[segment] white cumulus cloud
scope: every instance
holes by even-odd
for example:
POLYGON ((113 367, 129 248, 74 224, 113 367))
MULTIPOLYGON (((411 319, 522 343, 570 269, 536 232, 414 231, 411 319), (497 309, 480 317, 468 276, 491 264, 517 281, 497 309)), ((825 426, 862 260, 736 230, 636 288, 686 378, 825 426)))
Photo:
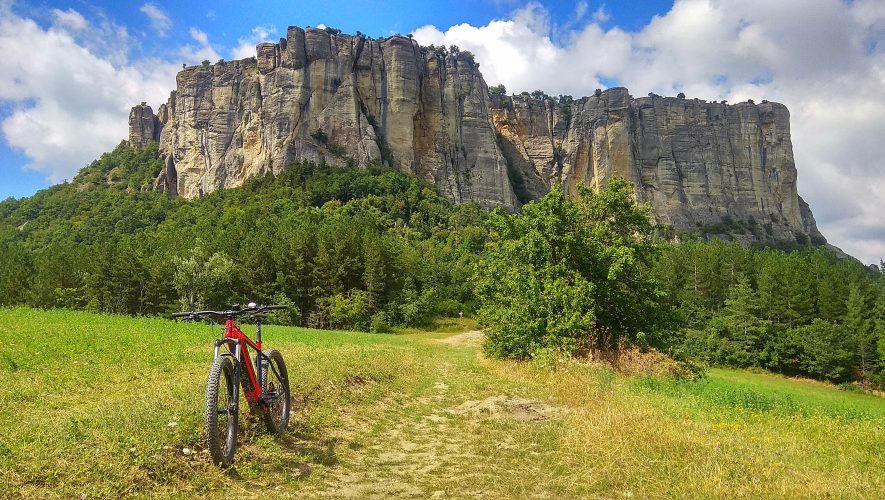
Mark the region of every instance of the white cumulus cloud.
POLYGON ((238 39, 238 45, 232 50, 231 54, 233 60, 244 59, 256 55, 256 46, 257 44, 271 41, 271 37, 277 34, 276 28, 272 26, 255 26, 252 30, 249 36, 238 39))
POLYGON ((627 86, 634 95, 684 93, 701 99, 740 101, 750 98, 782 102, 790 108, 794 150, 799 176, 799 192, 811 206, 820 228, 830 241, 869 264, 885 257, 885 160, 880 147, 885 123, 885 4, 879 0, 856 0, 848 4, 839 0, 777 0, 677 0, 669 12, 656 17, 636 33, 600 25, 611 20, 605 10, 599 10, 582 23, 575 22, 588 12, 579 4, 573 18, 557 27, 541 4, 531 3, 506 18, 480 26, 461 24, 442 30, 434 26, 422 26, 412 33, 421 44, 455 45, 474 53, 489 84, 504 83, 511 93, 541 89, 551 94, 589 95, 605 81, 627 86))
POLYGON ((88 25, 86 19, 78 12, 72 9, 69 9, 65 11, 58 9, 52 9, 52 15, 54 20, 54 24, 60 27, 69 29, 75 32, 83 31, 88 25))
POLYGON ((191 27, 189 31, 190 36, 198 45, 187 44, 178 49, 178 54, 185 63, 194 64, 198 64, 205 60, 215 63, 221 56, 209 41, 208 34, 197 28, 191 27))
MULTIPOLYGON (((26 168, 43 173, 53 182, 71 178, 77 170, 105 151, 109 150, 126 137, 128 110, 135 103, 147 100, 156 103, 164 101, 174 83, 175 66, 159 61, 142 61, 137 64, 116 63, 125 57, 125 53, 109 49, 101 53, 89 48, 96 33, 102 33, 102 24, 82 26, 80 14, 70 10, 55 15, 55 24, 46 30, 31 20, 17 16, 9 10, 0 8, 0 99, 13 110, 0 124, 0 128, 8 145, 23 152, 30 161, 26 168), (86 39, 78 39, 72 32, 88 32, 86 39)), ((120 36, 128 36, 111 26, 110 32, 120 36)))
POLYGON ((145 3, 140 7, 139 11, 145 14, 149 19, 153 28, 161 37, 165 37, 168 33, 172 26, 172 20, 158 7, 152 3, 145 3))

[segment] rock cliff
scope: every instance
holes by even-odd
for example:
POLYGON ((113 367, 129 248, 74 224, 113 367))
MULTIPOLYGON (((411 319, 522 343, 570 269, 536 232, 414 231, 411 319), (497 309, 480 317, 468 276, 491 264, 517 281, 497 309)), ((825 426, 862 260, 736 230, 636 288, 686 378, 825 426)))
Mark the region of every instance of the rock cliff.
MULTIPOLYGON (((166 159, 166 167, 157 182, 157 188, 190 198, 222 188, 238 186, 251 175, 279 171, 298 159, 337 165, 381 163, 426 179, 454 201, 475 201, 485 206, 503 206, 514 210, 517 205, 490 118, 488 89, 470 54, 438 54, 422 48, 409 37, 393 37, 380 41, 358 36, 331 34, 323 30, 292 27, 278 44, 258 44, 256 58, 186 68, 177 75, 177 88, 155 118, 160 148, 166 159)), ((151 132, 151 108, 137 105, 130 115, 130 143, 140 145, 151 132)))
POLYGON ((185 68, 177 75, 177 88, 155 114, 145 103, 133 108, 129 118, 130 142, 135 147, 157 140, 166 163, 154 187, 187 198, 238 185, 252 175, 279 171, 298 159, 337 165, 384 164, 427 180, 455 202, 474 201, 486 207, 502 206, 512 211, 558 186, 573 194, 579 185, 599 187, 614 175, 634 181, 639 199, 652 205, 656 219, 680 232, 723 233, 742 240, 823 241, 808 207, 798 195, 787 108, 775 103, 725 105, 694 99, 630 96, 626 89, 615 88, 576 100, 524 95, 491 95, 470 53, 452 53, 420 47, 410 38, 396 36, 382 40, 290 27, 278 44, 258 44, 255 58, 185 68))
POLYGON ((535 199, 556 185, 573 194, 579 184, 598 187, 615 175, 634 181, 639 199, 650 204, 658 221, 680 231, 719 232, 746 241, 768 240, 824 242, 808 206, 797 194, 796 182, 797 172, 793 158, 788 111, 782 104, 745 102, 732 105, 701 100, 655 96, 633 98, 625 88, 614 88, 575 101, 527 96, 493 96, 493 119, 519 200, 535 199))

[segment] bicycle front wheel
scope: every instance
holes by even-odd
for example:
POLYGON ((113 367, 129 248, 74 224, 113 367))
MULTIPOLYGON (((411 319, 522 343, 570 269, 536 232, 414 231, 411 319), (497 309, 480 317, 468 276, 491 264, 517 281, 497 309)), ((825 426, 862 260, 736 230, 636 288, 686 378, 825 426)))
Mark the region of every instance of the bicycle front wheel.
POLYGON ((229 356, 219 356, 214 360, 209 372, 206 394, 205 422, 206 426, 206 444, 214 463, 223 467, 231 465, 237 445, 238 413, 237 396, 235 382, 234 364, 229 356))
POLYGON ((286 366, 281 353, 273 348, 263 353, 268 357, 267 371, 263 378, 262 397, 266 402, 263 417, 268 431, 272 433, 283 433, 288 426, 291 401, 288 376, 286 366))

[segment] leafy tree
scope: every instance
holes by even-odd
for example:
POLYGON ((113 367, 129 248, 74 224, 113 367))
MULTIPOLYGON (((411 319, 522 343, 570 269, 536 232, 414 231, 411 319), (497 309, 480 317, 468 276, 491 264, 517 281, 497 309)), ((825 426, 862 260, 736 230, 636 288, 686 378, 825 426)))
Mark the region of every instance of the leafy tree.
POLYGON ((581 272, 590 265, 583 261, 588 255, 586 228, 581 223, 578 207, 559 190, 554 190, 539 201, 524 206, 521 214, 512 217, 500 211, 494 212, 489 220, 493 242, 477 268, 476 287, 481 306, 480 316, 487 328, 485 350, 496 357, 528 358, 541 348, 558 348, 573 353, 592 346, 596 320, 592 292, 595 285, 581 272))
POLYGON ((477 270, 475 279, 482 320, 487 327, 486 351, 497 357, 526 358, 541 349, 557 349, 574 354, 596 347, 612 348, 624 341, 652 340, 668 319, 666 307, 661 305, 662 290, 644 271, 656 249, 649 239, 653 229, 647 207, 635 205, 632 198, 632 186, 622 179, 614 179, 598 193, 588 189, 581 189, 577 200, 570 200, 561 190, 554 190, 539 201, 524 206, 522 213, 511 216, 497 210, 488 220, 492 241, 477 270))
POLYGON ((656 336, 669 330, 674 318, 669 307, 662 303, 664 291, 648 270, 661 249, 653 240, 655 228, 651 221, 650 206, 635 204, 633 185, 624 179, 614 178, 599 192, 580 186, 576 202, 581 214, 581 221, 589 230, 592 253, 590 272, 596 287, 597 317, 602 343, 612 348, 624 340, 635 341, 644 336, 646 340, 662 346, 667 339, 656 336))
POLYGON ((354 289, 349 292, 346 296, 342 294, 336 294, 328 299, 328 305, 329 323, 332 328, 343 329, 352 329, 365 331, 369 330, 371 318, 371 300, 368 293, 362 290, 354 289))
POLYGON ((506 92, 506 88, 503 84, 500 84, 492 86, 489 87, 489 91, 490 95, 506 95, 507 91, 506 92))
POLYGON ((233 280, 234 265, 231 259, 223 253, 214 253, 210 255, 200 247, 191 250, 187 257, 176 257, 175 262, 175 271, 173 277, 174 286, 178 292, 181 305, 185 310, 201 309, 205 307, 221 307, 228 305, 226 299, 230 296, 227 292, 233 280))

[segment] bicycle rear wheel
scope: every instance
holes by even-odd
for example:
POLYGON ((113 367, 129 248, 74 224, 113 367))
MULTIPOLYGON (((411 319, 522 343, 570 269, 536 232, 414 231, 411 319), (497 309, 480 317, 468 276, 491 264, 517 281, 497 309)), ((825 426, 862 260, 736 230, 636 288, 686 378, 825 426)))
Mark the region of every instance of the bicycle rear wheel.
POLYGON ((262 397, 266 402, 263 414, 263 418, 268 431, 272 433, 283 433, 288 427, 291 400, 288 376, 286 366, 282 356, 277 350, 271 349, 264 352, 268 359, 267 371, 263 378, 262 397))
POLYGON ((237 396, 235 382, 234 364, 229 356, 219 356, 214 360, 209 372, 206 395, 205 421, 206 425, 206 443, 214 463, 223 467, 231 465, 237 445, 238 413, 237 396))

